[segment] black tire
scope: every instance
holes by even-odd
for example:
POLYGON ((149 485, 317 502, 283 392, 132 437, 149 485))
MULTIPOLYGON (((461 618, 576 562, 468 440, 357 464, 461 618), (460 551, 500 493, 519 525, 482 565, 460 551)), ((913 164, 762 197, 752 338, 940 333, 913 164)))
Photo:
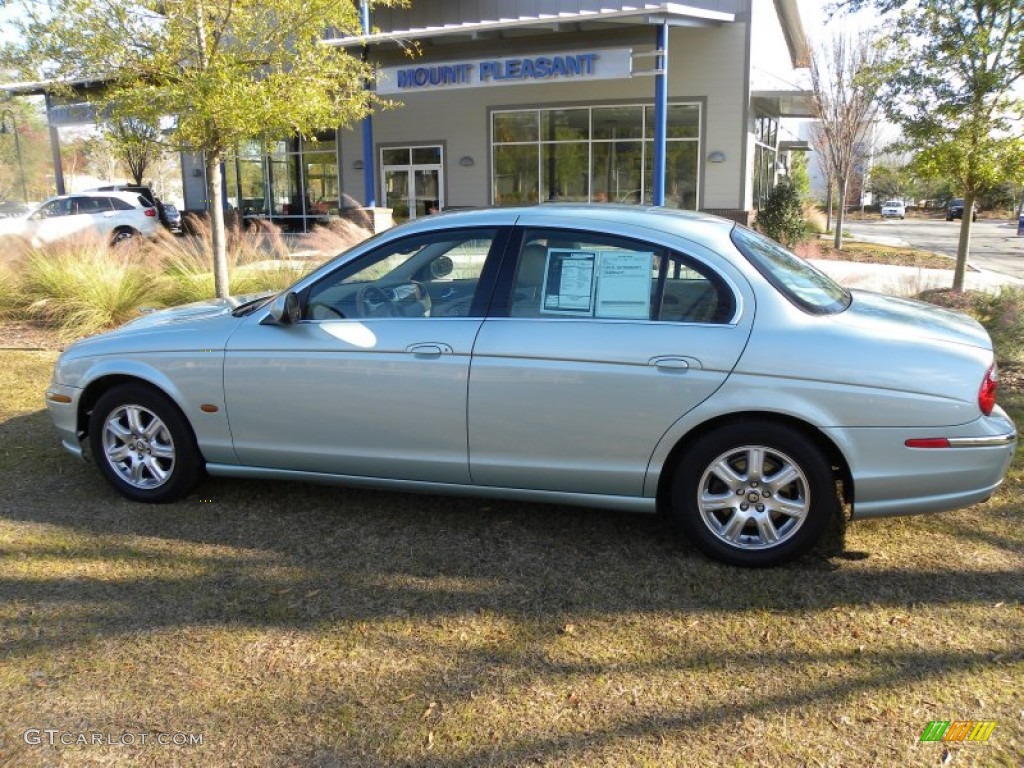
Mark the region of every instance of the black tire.
POLYGON ((128 241, 135 237, 138 233, 134 229, 127 227, 121 227, 112 233, 110 243, 112 247, 128 241))
POLYGON ((830 464, 811 440, 792 427, 767 421, 731 423, 706 434, 683 452, 676 465, 671 488, 671 512, 678 530, 709 557, 735 566, 760 567, 779 565, 805 554, 822 538, 832 520, 838 519, 842 510, 830 464), (750 473, 749 468, 756 462, 761 466, 750 473), (777 541, 771 541, 773 531, 777 541))
POLYGON ((89 431, 90 446, 95 461, 107 481, 124 496, 136 501, 154 503, 172 502, 186 496, 202 478, 203 461, 190 426, 178 407, 161 392, 142 384, 125 384, 110 389, 99 398, 90 416, 89 431))

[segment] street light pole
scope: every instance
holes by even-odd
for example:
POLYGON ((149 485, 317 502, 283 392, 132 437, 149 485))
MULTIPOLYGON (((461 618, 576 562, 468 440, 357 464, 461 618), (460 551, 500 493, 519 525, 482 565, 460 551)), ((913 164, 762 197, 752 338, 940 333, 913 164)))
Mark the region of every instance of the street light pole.
POLYGON ((23 202, 27 203, 28 199, 26 182, 24 168, 20 146, 20 142, 17 129, 17 123, 13 111, 6 107, 0 114, 0 135, 7 133, 7 127, 6 118, 10 115, 11 125, 11 131, 14 135, 15 148, 19 169, 22 190, 23 202))

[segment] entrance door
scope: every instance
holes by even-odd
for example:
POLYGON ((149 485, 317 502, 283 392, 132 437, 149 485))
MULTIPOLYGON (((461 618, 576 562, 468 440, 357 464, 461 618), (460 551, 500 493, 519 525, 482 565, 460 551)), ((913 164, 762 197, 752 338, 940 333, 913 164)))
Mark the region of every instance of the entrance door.
POLYGON ((384 206, 392 208, 394 221, 398 222, 416 218, 440 211, 444 208, 443 188, 443 148, 439 146, 420 146, 416 147, 386 148, 381 150, 381 177, 383 181, 384 206))

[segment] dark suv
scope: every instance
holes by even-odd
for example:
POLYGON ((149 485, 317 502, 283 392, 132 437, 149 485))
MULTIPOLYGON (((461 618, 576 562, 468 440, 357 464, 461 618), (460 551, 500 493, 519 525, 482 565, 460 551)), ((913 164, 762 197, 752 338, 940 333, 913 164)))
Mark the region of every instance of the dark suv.
MULTIPOLYGON (((965 203, 963 198, 954 198, 947 204, 945 217, 946 221, 952 221, 955 219, 962 219, 963 217, 965 203)), ((977 217, 977 211, 975 210, 972 215, 972 221, 976 221, 977 217)))

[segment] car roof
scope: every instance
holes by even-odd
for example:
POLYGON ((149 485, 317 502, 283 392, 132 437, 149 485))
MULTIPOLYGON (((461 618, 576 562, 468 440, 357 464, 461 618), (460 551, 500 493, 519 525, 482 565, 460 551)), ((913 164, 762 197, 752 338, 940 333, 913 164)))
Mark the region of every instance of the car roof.
POLYGON ((79 197, 115 197, 134 204, 139 204, 139 193, 130 191, 114 190, 89 190, 87 191, 77 192, 61 195, 57 195, 49 198, 43 203, 58 200, 79 197))

